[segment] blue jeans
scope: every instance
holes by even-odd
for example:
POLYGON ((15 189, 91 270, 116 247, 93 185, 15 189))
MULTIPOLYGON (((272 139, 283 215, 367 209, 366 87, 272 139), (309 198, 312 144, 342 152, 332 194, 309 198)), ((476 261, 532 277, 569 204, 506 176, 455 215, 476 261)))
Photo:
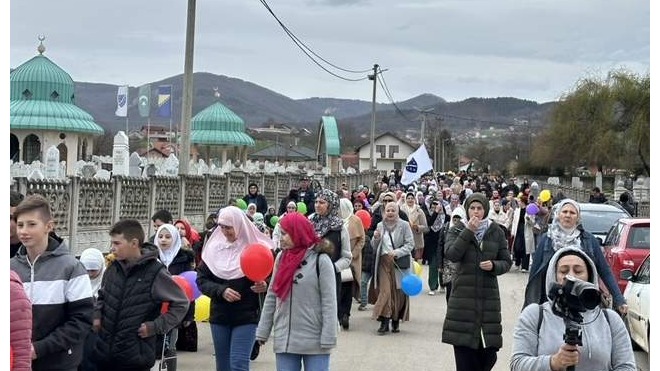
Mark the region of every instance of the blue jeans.
POLYGON ((216 371, 249 371, 249 359, 255 339, 257 324, 248 324, 234 327, 226 325, 210 324, 211 332, 214 345, 216 364, 216 371))
POLYGON ((364 271, 361 272, 360 292, 361 298, 361 302, 360 300, 361 305, 366 306, 368 302, 368 289, 369 281, 372 277, 372 273, 364 271))
POLYGON ((304 371, 329 371, 329 366, 330 354, 304 354, 282 353, 276 353, 276 371, 301 371, 301 363, 304 364, 304 371))

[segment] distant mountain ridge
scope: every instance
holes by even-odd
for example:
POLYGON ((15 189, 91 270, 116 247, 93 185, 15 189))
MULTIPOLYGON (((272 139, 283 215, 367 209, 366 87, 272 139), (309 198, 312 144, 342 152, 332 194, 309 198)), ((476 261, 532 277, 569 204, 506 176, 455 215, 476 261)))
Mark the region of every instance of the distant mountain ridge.
MULTIPOLYGON (((193 116, 218 100, 246 121, 246 127, 257 127, 269 122, 282 123, 299 127, 306 127, 314 133, 317 129, 320 117, 324 114, 334 115, 341 131, 347 129, 352 131, 352 135, 363 136, 370 132, 372 101, 316 97, 296 100, 248 81, 205 72, 196 72, 193 76, 193 116), (216 90, 221 95, 218 99, 214 94, 216 90)), ((514 98, 471 98, 457 102, 450 102, 431 94, 422 94, 408 100, 391 104, 378 103, 376 108, 377 124, 377 135, 386 131, 400 131, 406 128, 419 128, 421 117, 419 110, 431 111, 429 118, 442 117, 442 127, 454 130, 464 130, 476 126, 487 126, 491 123, 504 124, 512 122, 516 119, 523 119, 537 123, 543 123, 553 102, 541 104, 531 101, 514 98)), ((95 121, 111 134, 126 127, 126 118, 115 116, 117 84, 75 82, 76 104, 94 117, 95 121)), ((183 74, 151 82, 151 124, 167 126, 171 120, 157 116, 157 91, 159 85, 172 85, 172 124, 178 126, 181 114, 183 74)), ((147 119, 139 116, 137 102, 139 87, 129 87, 129 128, 136 129, 147 124, 147 119)))

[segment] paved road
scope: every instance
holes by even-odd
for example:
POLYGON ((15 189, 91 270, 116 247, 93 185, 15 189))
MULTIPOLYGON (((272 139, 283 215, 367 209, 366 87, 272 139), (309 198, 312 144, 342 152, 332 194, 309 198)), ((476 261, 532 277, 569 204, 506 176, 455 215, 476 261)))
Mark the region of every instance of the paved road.
MULTIPOLYGON (((427 296, 426 278, 424 278, 425 288, 422 294, 411 299, 411 321, 401 323, 401 333, 382 336, 375 335, 379 322, 370 319, 371 311, 357 312, 357 305, 353 306, 349 330, 340 332, 337 346, 331 357, 331 369, 342 371, 397 370, 432 371, 455 369, 452 346, 441 342, 442 323, 446 312, 446 304, 444 293, 433 296, 427 296)), ((499 277, 503 311, 504 346, 498 353, 498 360, 494 368, 495 371, 509 370, 509 360, 511 353, 512 332, 523 301, 524 288, 527 278, 527 273, 512 272, 499 277)), ((197 353, 179 352, 179 370, 211 370, 215 367, 210 330, 207 323, 199 323, 199 348, 197 353)), ((260 356, 251 363, 251 371, 275 371, 274 355, 272 351, 272 343, 268 342, 262 347, 260 356)), ((639 370, 650 371, 647 355, 643 352, 635 352, 639 370)), ((428 267, 424 266, 423 277, 426 277, 428 267)))

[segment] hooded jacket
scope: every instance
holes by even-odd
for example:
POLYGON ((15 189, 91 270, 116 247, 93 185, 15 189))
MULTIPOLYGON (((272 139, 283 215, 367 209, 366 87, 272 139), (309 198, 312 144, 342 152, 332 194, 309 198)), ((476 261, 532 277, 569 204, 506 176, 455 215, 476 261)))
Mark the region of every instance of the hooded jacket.
MULTIPOLYGON (((320 251, 318 245, 314 248, 309 249, 294 276, 294 283, 288 297, 284 300, 278 299, 273 289, 274 285, 271 281, 266 297, 256 332, 256 340, 266 341, 269 337, 273 328, 273 349, 275 353, 316 354, 327 354, 336 346, 337 338, 337 306, 335 272, 334 266, 329 255, 330 251, 320 251)), ((276 259, 274 272, 272 276, 276 278, 276 273, 282 254, 279 254, 276 259)))
POLYGON ((10 266, 19 276, 23 282, 25 291, 32 304, 33 327, 32 338, 37 357, 32 363, 32 370, 75 369, 82 360, 83 342, 92 324, 93 301, 90 281, 84 266, 71 253, 61 238, 50 236, 45 252, 38 256, 33 263, 29 262, 25 245, 20 247, 15 257, 11 259, 10 266))
POLYGON ((31 371, 31 345, 32 323, 32 315, 31 302, 27 297, 23 288, 23 285, 17 273, 10 270, 10 345, 13 353, 14 359, 12 370, 19 371, 31 371))
MULTIPOLYGON (((582 336, 582 343, 579 361, 575 368, 576 371, 585 370, 613 370, 622 371, 626 370, 635 371, 636 367, 630 339, 622 319, 614 310, 597 308, 582 313, 583 321, 579 326, 582 336), (608 311, 607 318, 601 311, 608 311)), ((546 302, 540 305, 543 312, 543 318, 539 329, 539 304, 534 303, 525 307, 516 324, 513 334, 513 345, 511 361, 511 370, 530 371, 550 370, 550 357, 556 353, 564 342, 565 323, 563 318, 553 313, 551 302, 546 302)), ((546 295, 548 295, 552 284, 556 282, 556 267, 560 256, 565 252, 570 251, 580 255, 589 265, 591 272, 590 282, 598 287, 598 274, 595 264, 583 250, 567 247, 557 251, 550 260, 549 265, 545 278, 546 295)))

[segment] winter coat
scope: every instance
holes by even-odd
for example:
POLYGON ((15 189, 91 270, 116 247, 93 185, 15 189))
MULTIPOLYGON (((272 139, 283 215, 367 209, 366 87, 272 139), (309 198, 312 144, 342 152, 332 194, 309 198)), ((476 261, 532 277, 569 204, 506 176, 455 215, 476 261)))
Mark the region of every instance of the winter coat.
MULTIPOLYGON (((372 242, 376 246, 375 263, 374 267, 378 267, 383 249, 383 243, 394 248, 395 258, 407 257, 408 259, 412 259, 411 253, 414 248, 414 240, 412 231, 408 222, 399 219, 391 234, 392 240, 390 242, 390 232, 386 231, 383 226, 383 222, 379 223, 377 228, 380 232, 381 239, 373 239, 372 242), (393 241, 394 246, 391 245, 393 241)), ((401 287, 401 281, 404 275, 408 274, 412 270, 408 269, 395 269, 396 286, 399 290, 401 287)), ((372 280, 374 284, 374 288, 378 290, 378 268, 374 268, 372 280)), ((411 262, 410 267, 413 267, 411 262)))
POLYGON ((456 278, 453 283, 442 333, 442 341, 456 346, 463 346, 478 350, 480 345, 498 349, 502 347, 501 305, 497 276, 508 272, 512 263, 504 233, 497 223, 491 223, 483 237, 482 243, 478 243, 474 233, 468 228, 464 228, 452 243, 447 245, 445 251, 445 259, 455 262, 460 262, 456 278), (491 259, 494 268, 490 271, 484 271, 479 267, 479 263, 491 259))
POLYGON ((533 227, 535 223, 535 217, 526 213, 526 209, 520 207, 514 210, 513 217, 513 221, 511 225, 511 233, 513 241, 515 241, 515 238, 518 232, 518 225, 522 216, 524 219, 524 236, 525 250, 526 254, 533 254, 535 250, 535 241, 534 236, 533 227))
POLYGON ((265 215, 267 213, 268 209, 268 204, 265 196, 262 194, 250 195, 249 193, 242 198, 246 203, 247 204, 253 203, 256 205, 257 211, 257 212, 261 213, 265 215))
MULTIPOLYGON (((317 247, 309 249, 295 274, 296 279, 287 298, 283 299, 278 298, 273 290, 274 282, 270 283, 256 333, 256 340, 267 341, 271 334, 271 329, 273 336, 273 349, 275 353, 316 354, 329 354, 332 348, 336 347, 337 339, 337 293, 335 277, 335 268, 328 254, 331 251, 319 251, 317 247)), ((272 277, 276 278, 277 270, 282 253, 276 259, 274 271, 272 277)))
POLYGON ((32 363, 32 370, 48 370, 75 369, 81 361, 84 341, 92 325, 93 299, 91 285, 86 269, 71 253, 61 238, 49 237, 47 249, 30 264, 25 246, 21 246, 17 254, 10 262, 10 266, 19 276, 23 282, 26 294, 32 303, 32 339, 37 357, 32 363))
MULTIPOLYGON (((410 223, 414 241, 414 249, 424 249, 424 234, 428 232, 429 228, 427 222, 425 213, 419 205, 415 205, 408 215, 408 219, 410 223)), ((401 207, 401 211, 405 209, 404 207, 401 207)))
POLYGON ((365 241, 365 234, 364 229, 360 220, 357 216, 351 215, 346 226, 349 233, 352 258, 350 265, 354 278, 354 282, 361 283, 362 253, 365 241))
POLYGON ((21 280, 16 272, 10 270, 10 345, 13 352, 14 361, 12 371, 31 371, 31 353, 32 317, 32 304, 26 294, 21 280))
POLYGON ((369 236, 365 236, 365 241, 364 246, 362 250, 362 272, 373 274, 374 271, 375 253, 373 246, 371 242, 371 238, 369 236))

